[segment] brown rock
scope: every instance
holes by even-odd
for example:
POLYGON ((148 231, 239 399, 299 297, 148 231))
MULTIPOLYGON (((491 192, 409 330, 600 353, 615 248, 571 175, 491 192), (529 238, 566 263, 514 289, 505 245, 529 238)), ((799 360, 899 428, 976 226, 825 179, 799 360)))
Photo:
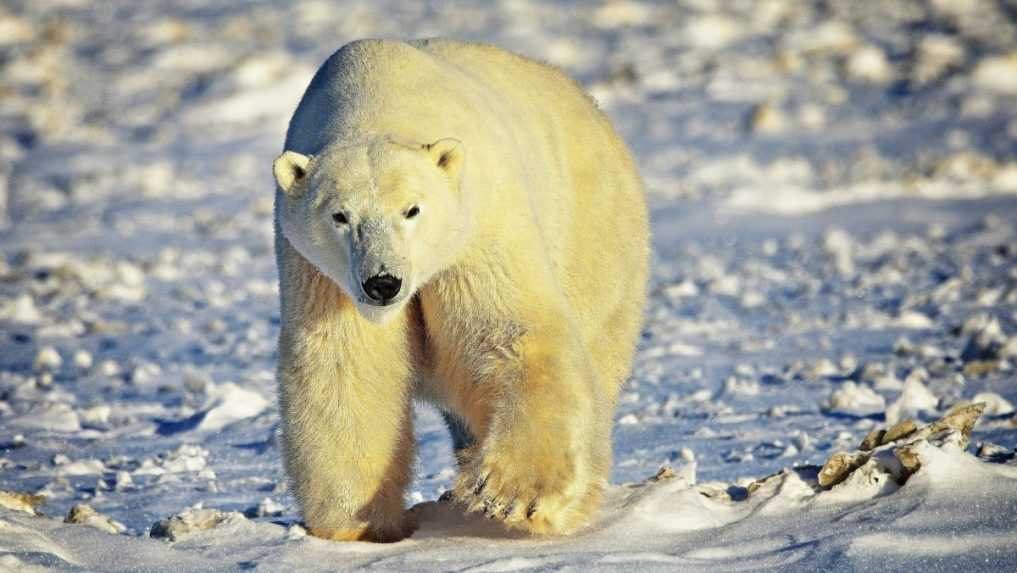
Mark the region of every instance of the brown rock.
POLYGON ((790 473, 789 470, 785 468, 785 469, 752 482, 746 486, 747 493, 751 495, 769 483, 779 481, 783 479, 790 473))
POLYGON ((0 506, 9 509, 33 515, 40 515, 36 508, 45 501, 45 497, 41 495, 37 495, 5 490, 0 490, 0 506))
POLYGON ((657 482, 661 481, 675 478, 677 474, 671 467, 666 465, 661 467, 655 475, 648 480, 652 482, 657 482))
POLYGON ((904 483, 910 476, 919 470, 921 466, 920 459, 918 455, 914 443, 894 449, 894 453, 896 457, 900 462, 903 469, 904 474, 898 482, 904 483))
POLYGON ((748 128, 751 132, 759 134, 773 134, 780 133, 786 130, 787 126, 787 119, 780 108, 770 103, 764 103, 756 106, 750 111, 747 121, 748 128))
POLYGON ((882 428, 877 428, 869 432, 860 444, 859 449, 865 451, 869 451, 877 447, 883 443, 883 438, 886 433, 886 430, 882 428))
POLYGON ((96 511, 90 506, 86 504, 75 504, 70 510, 64 521, 66 523, 83 523, 93 516, 97 515, 96 511))
POLYGON ((981 415, 985 408, 985 403, 973 403, 975 404, 960 405, 953 407, 946 415, 930 426, 935 429, 929 434, 937 433, 944 430, 953 430, 960 433, 963 438, 961 446, 966 447, 974 426, 981 415))
POLYGON ((880 445, 891 443, 911 435, 918 429, 917 424, 911 419, 906 419, 896 424, 887 431, 881 440, 880 445))
POLYGON ((86 525, 114 534, 122 533, 125 529, 124 525, 115 521, 108 516, 97 512, 90 506, 86 504, 75 504, 70 510, 64 521, 65 523, 80 524, 86 525))
POLYGON ((823 466, 819 473, 818 480, 820 486, 824 488, 829 488, 845 480, 850 473, 867 462, 870 457, 868 454, 860 452, 852 454, 844 452, 839 452, 832 455, 823 466))

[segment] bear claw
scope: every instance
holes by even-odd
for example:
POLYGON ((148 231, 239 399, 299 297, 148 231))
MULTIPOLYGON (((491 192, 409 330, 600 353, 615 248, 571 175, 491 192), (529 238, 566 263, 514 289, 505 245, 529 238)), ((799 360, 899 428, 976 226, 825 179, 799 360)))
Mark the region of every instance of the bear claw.
POLYGON ((487 471, 479 478, 467 474, 460 477, 451 497, 465 508, 466 513, 480 513, 489 519, 502 521, 508 527, 525 530, 538 534, 552 534, 565 533, 575 528, 577 519, 580 514, 577 507, 581 497, 567 495, 570 484, 564 480, 551 486, 545 481, 524 478, 521 484, 505 480, 497 471, 487 471))

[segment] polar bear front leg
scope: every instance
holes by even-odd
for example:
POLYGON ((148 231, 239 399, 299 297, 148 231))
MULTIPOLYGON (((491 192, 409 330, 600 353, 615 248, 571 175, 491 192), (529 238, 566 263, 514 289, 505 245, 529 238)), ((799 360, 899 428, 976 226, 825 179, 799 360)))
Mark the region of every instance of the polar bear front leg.
POLYGON ((465 455, 470 456, 455 486, 454 495, 472 511, 480 511, 513 527, 539 534, 565 534, 583 526, 598 505, 602 479, 594 456, 605 437, 597 434, 597 385, 576 336, 558 327, 527 333, 519 345, 518 364, 504 364, 501 373, 491 380, 477 382, 492 386, 489 423, 480 445, 465 455))
POLYGON ((404 507, 404 491, 410 481, 414 448, 410 394, 411 374, 407 319, 403 315, 384 325, 373 324, 361 317, 349 299, 328 279, 320 275, 294 256, 281 270, 283 301, 278 370, 283 457, 293 492, 299 504, 305 524, 312 535, 333 540, 397 541, 410 535, 415 527, 404 507), (298 266, 302 273, 292 272, 290 264, 298 266))
MULTIPOLYGON (((280 367, 280 386, 283 455, 293 492, 299 503, 305 524, 312 535, 333 540, 397 541, 411 534, 414 527, 404 507, 403 493, 410 480, 414 444, 410 401, 407 389, 408 372, 401 356, 378 356, 378 352, 358 347, 360 341, 337 340, 324 333, 295 335, 285 332, 281 338, 280 367)), ((384 336, 372 338, 370 344, 382 344, 384 336)))

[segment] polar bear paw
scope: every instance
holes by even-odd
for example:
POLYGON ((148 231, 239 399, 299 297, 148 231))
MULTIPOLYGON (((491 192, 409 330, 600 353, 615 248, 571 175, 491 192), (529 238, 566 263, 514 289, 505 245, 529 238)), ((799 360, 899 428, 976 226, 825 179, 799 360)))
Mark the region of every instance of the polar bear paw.
POLYGON ((307 533, 318 538, 333 541, 361 541, 377 543, 391 543, 400 541, 412 535, 417 528, 416 522, 408 513, 404 519, 396 523, 383 527, 366 524, 351 528, 330 528, 307 526, 307 533))
POLYGON ((540 535, 569 534, 585 524, 589 513, 587 480, 582 476, 575 457, 564 453, 558 456, 536 455, 523 449, 508 455, 497 453, 477 456, 472 462, 468 453, 460 457, 463 469, 453 489, 453 497, 465 507, 466 511, 482 513, 490 518, 499 520, 509 527, 540 535))

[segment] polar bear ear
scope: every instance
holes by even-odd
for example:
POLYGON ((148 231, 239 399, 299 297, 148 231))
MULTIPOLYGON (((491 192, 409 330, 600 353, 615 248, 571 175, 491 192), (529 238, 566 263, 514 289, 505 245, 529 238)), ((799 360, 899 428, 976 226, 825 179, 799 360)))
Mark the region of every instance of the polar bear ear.
POLYGON ((293 189, 294 185, 306 175, 307 167, 310 161, 311 157, 292 151, 284 151, 275 161, 273 165, 273 172, 278 186, 283 192, 288 193, 293 189))
POLYGON ((425 148, 429 153, 435 165, 453 176, 457 175, 463 162, 465 153, 462 144, 459 140, 452 138, 444 138, 425 146, 425 148))

